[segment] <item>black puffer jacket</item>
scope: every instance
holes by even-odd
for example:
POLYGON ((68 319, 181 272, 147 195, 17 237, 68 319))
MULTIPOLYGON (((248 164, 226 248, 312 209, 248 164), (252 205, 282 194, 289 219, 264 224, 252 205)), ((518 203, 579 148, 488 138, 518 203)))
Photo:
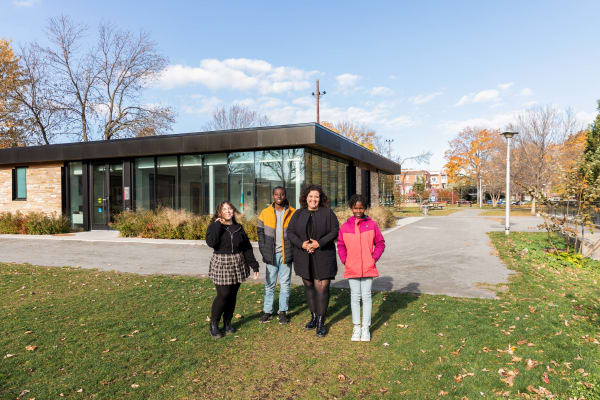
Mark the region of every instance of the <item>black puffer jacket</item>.
MULTIPOLYGON (((320 208, 314 213, 313 239, 319 243, 319 248, 317 248, 313 255, 313 260, 315 264, 315 279, 326 279, 335 277, 337 273, 337 262, 335 241, 338 237, 339 225, 338 219, 331 209, 327 208, 320 208)), ((288 229, 288 236, 294 248, 294 269, 296 274, 306 279, 310 279, 309 266, 309 255, 307 251, 302 248, 302 243, 309 239, 306 231, 308 220, 310 213, 307 209, 303 208, 296 211, 292 217, 288 229)))
POLYGON ((240 224, 234 223, 231 225, 226 225, 216 221, 208 226, 206 234, 206 242, 209 247, 213 248, 215 253, 220 254, 232 254, 242 252, 248 266, 255 271, 259 271, 259 265, 254 256, 253 250, 249 239, 243 228, 240 224))

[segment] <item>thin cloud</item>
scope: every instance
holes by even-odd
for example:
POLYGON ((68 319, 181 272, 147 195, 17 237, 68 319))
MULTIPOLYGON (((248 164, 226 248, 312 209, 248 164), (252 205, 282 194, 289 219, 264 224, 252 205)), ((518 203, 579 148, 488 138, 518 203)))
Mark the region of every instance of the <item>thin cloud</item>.
POLYGON ((499 88, 503 90, 506 90, 514 86, 514 82, 510 82, 506 83, 502 83, 498 85, 499 88))
POLYGON ((344 73, 344 74, 339 75, 335 78, 339 87, 342 89, 348 89, 354 87, 357 83, 361 76, 357 75, 348 73, 344 73))
POLYGON ((312 82, 312 78, 321 73, 317 71, 308 71, 286 66, 275 66, 263 60, 239 58, 222 60, 214 59, 203 59, 198 67, 187 66, 178 64, 169 66, 163 70, 158 80, 154 85, 160 88, 168 89, 195 84, 201 85, 213 90, 222 89, 229 89, 246 91, 255 90, 262 94, 283 93, 310 89, 312 82))
POLYGON ((521 96, 533 96, 533 90, 529 88, 525 88, 521 90, 520 93, 521 96))
POLYGON ((496 114, 489 117, 482 117, 463 120, 455 120, 443 121, 437 126, 448 134, 455 134, 463 129, 467 127, 477 127, 495 129, 502 129, 515 120, 515 118, 518 112, 508 113, 496 114))
POLYGON ((13 6, 18 7, 26 8, 30 8, 36 5, 41 1, 39 0, 13 0, 12 3, 13 6))
POLYGON ((431 101, 442 94, 442 92, 434 92, 436 93, 428 94, 421 94, 411 98, 410 100, 413 104, 418 105, 424 104, 429 102, 431 101))
POLYGON ((370 95, 375 96, 390 96, 394 94, 393 90, 387 87, 383 86, 379 86, 372 88, 369 92, 370 95))
POLYGON ((500 99, 498 90, 494 89, 488 89, 475 93, 471 93, 467 95, 462 96, 459 100, 454 106, 461 106, 470 103, 480 103, 494 101, 499 101, 500 99))

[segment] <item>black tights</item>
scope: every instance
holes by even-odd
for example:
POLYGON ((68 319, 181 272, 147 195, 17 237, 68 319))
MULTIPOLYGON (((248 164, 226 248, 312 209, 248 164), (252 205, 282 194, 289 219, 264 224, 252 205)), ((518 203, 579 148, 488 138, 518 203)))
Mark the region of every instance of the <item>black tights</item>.
POLYGON ((312 280, 303 279, 303 281, 306 299, 310 311, 318 316, 326 316, 330 294, 330 279, 320 280, 316 279, 312 280))
POLYGON ((232 319, 236 303, 236 298, 240 285, 239 283, 231 285, 215 285, 217 293, 217 295, 213 302, 211 313, 211 322, 212 322, 218 325, 222 315, 225 322, 232 319))

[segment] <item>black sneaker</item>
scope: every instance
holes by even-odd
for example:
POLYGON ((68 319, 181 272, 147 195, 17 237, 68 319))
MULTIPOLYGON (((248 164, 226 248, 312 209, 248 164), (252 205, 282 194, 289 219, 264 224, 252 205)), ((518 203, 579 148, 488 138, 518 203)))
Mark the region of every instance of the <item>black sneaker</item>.
POLYGON ((271 321, 273 317, 274 316, 270 313, 263 313, 263 314, 259 321, 261 323, 267 323, 271 321))
POLYGON ((285 311, 280 311, 279 314, 278 321, 279 319, 279 324, 287 324, 289 323, 289 319, 287 316, 285 311))

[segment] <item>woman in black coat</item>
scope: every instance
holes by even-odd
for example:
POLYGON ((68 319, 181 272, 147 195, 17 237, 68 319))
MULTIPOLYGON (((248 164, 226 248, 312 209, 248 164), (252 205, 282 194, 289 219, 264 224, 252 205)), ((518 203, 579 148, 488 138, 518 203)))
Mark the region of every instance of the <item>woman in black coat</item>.
POLYGON ((326 335, 325 320, 329 299, 329 291, 330 281, 334 279, 337 273, 337 263, 335 241, 338 235, 339 223, 336 216, 328 206, 328 198, 319 185, 308 185, 301 191, 300 202, 302 208, 296 211, 292 217, 288 227, 288 237, 293 246, 294 266, 295 273, 302 278, 304 285, 306 300, 311 313, 311 320, 305 325, 306 329, 316 329, 317 336, 322 337, 326 335))
POLYGON ((235 308, 237 295, 241 282, 250 276, 250 268, 254 270, 253 279, 258 279, 259 265, 254 256, 250 241, 242 226, 235 220, 236 209, 229 201, 223 201, 218 206, 206 233, 206 244, 215 250, 209 263, 209 276, 215 285, 217 295, 213 302, 211 313, 210 334, 215 338, 221 338, 223 335, 218 326, 223 315, 225 333, 232 333, 236 331, 231 322, 235 308))

